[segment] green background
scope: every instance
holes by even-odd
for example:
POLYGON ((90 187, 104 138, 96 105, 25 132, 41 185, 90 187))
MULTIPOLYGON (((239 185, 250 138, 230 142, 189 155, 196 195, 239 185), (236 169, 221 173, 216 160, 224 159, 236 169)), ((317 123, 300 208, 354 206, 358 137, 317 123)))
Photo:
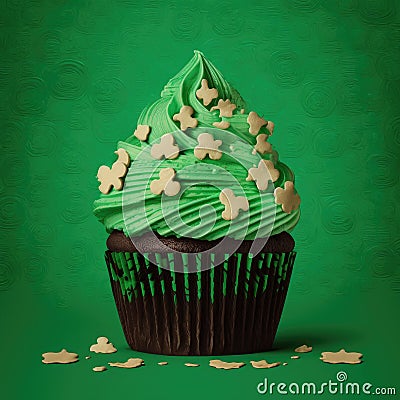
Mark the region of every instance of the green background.
POLYGON ((375 386, 400 386, 398 380, 400 272, 399 198, 400 142, 400 5, 398 1, 340 0, 233 1, 203 2, 191 1, 75 0, 2 0, 0 9, 1 45, 0 87, 1 155, 0 206, 1 397, 12 399, 52 398, 233 399, 263 398, 256 393, 256 386, 265 376, 275 382, 334 381, 337 371, 346 371, 351 382, 370 382, 375 386), (127 348, 115 309, 103 257, 106 233, 92 215, 92 202, 99 194, 95 176, 99 165, 113 162, 117 140, 131 136, 142 108, 157 99, 164 84, 192 57, 193 49, 199 49, 217 66, 248 102, 248 106, 275 122, 276 128, 271 141, 281 157, 296 173, 296 186, 302 197, 302 217, 294 233, 298 255, 274 352, 266 354, 233 356, 222 359, 248 362, 264 358, 270 361, 289 361, 289 365, 269 370, 257 370, 248 365, 239 370, 219 371, 206 366, 210 357, 166 357, 143 354, 147 366, 133 370, 111 369, 103 373, 92 373, 91 367, 139 355, 127 348), (324 364, 318 359, 321 351, 337 351, 341 348, 364 353, 364 364, 339 366, 324 364), (79 353, 82 360, 72 365, 41 365, 41 353, 65 349, 79 353), (109 337, 119 351, 112 355, 95 355, 85 361, 89 346, 101 335, 109 337), (314 346, 314 351, 292 361, 293 348, 304 343, 314 346), (185 368, 182 363, 199 361, 200 368, 185 368), (159 367, 155 362, 169 360, 167 367, 159 367))

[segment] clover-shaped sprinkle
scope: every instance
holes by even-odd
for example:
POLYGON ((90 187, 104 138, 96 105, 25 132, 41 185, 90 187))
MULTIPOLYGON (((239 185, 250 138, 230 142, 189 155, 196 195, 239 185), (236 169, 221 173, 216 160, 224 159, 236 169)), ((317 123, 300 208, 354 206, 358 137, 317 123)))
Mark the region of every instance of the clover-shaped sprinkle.
POLYGON ((179 121, 180 123, 180 128, 183 132, 184 131, 188 128, 194 128, 196 127, 198 123, 197 119, 192 117, 192 115, 194 112, 193 108, 190 106, 182 106, 179 113, 173 115, 173 120, 175 121, 179 121))
POLYGON ((202 160, 208 155, 211 160, 217 160, 221 158, 222 152, 217 148, 222 145, 222 140, 214 140, 213 136, 209 133, 201 133, 197 139, 199 144, 195 147, 194 152, 195 157, 202 160))
POLYGON ((250 362, 253 367, 253 368, 260 369, 267 369, 276 367, 280 365, 281 363, 279 362, 269 363, 264 359, 265 360, 255 361, 250 361, 250 362))
POLYGON ((138 138, 138 139, 142 141, 146 141, 151 129, 150 126, 146 125, 138 125, 135 131, 134 132, 134 136, 138 138))
POLYGON ((160 179, 153 180, 150 185, 150 189, 152 193, 158 195, 164 192, 165 195, 170 196, 174 196, 179 193, 180 189, 180 183, 173 180, 176 174, 174 168, 165 168, 160 170, 159 175, 160 179))
POLYGON ((208 86, 208 82, 206 79, 202 79, 201 84, 201 88, 196 91, 196 96, 198 99, 202 99, 203 101, 204 106, 206 106, 211 103, 212 99, 218 98, 218 90, 215 88, 209 88, 208 86))
POLYGON ((224 211, 222 213, 222 218, 225 220, 232 220, 238 217, 239 213, 239 210, 248 211, 249 205, 247 198, 243 196, 236 196, 231 189, 225 187, 220 193, 219 198, 221 202, 225 207, 224 211))
POLYGON ((63 349, 59 352, 51 352, 43 353, 42 356, 43 358, 42 363, 47 364, 52 364, 56 363, 61 364, 66 364, 73 363, 79 361, 79 357, 77 353, 71 353, 66 350, 67 349, 63 349))
POLYGON ((298 353, 306 353, 311 352, 313 348, 310 346, 308 346, 304 344, 305 345, 302 345, 296 348, 295 349, 294 351, 298 353))
POLYGON ((258 134, 261 127, 268 124, 268 121, 261 117, 255 112, 251 111, 247 117, 247 121, 249 125, 249 133, 253 135, 257 135, 258 134))
POLYGON ((97 343, 90 346, 90 350, 91 352, 107 354, 113 353, 117 351, 117 349, 112 345, 114 344, 110 343, 107 337, 98 337, 97 339, 97 343))
POLYGON ((353 352, 347 352, 343 349, 342 349, 338 352, 323 352, 321 353, 321 357, 320 359, 324 362, 334 364, 344 363, 347 364, 358 364, 362 362, 361 358, 363 357, 363 353, 353 352))
POLYGON ((113 163, 111 169, 107 166, 100 166, 98 170, 97 177, 100 183, 99 188, 100 192, 104 194, 108 194, 113 186, 117 190, 122 190, 124 182, 123 178, 126 176, 130 162, 130 158, 128 153, 123 149, 119 149, 114 153, 118 155, 117 161, 113 163))
POLYGON ((175 144, 175 140, 172 134, 169 133, 162 136, 159 144, 153 144, 150 152, 152 157, 156 159, 161 159, 163 156, 167 159, 176 159, 179 155, 179 147, 175 144))
POLYGON ((282 206, 282 210, 286 213, 290 213, 298 208, 300 204, 300 197, 294 190, 294 184, 290 181, 286 181, 284 185, 284 189, 279 187, 274 190, 275 203, 282 206))
POLYGON ((259 190, 265 190, 268 188, 268 184, 271 179, 273 183, 278 179, 280 174, 279 170, 275 169, 273 162, 269 160, 262 159, 259 163, 257 168, 250 168, 248 172, 248 177, 245 179, 248 181, 255 181, 256 185, 259 190))
POLYGON ((256 144, 254 147, 255 150, 261 154, 270 153, 272 153, 272 146, 268 141, 267 143, 268 135, 264 134, 259 134, 256 138, 256 144))
POLYGON ((246 364, 242 362, 227 362, 219 360, 210 360, 209 362, 209 366, 212 367, 219 369, 229 370, 232 369, 237 369, 242 367, 246 364))
POLYGON ((219 110, 220 112, 219 116, 222 117, 232 117, 233 113, 237 106, 234 104, 228 99, 224 101, 225 100, 220 99, 218 102, 217 106, 213 106, 210 110, 210 111, 219 110))

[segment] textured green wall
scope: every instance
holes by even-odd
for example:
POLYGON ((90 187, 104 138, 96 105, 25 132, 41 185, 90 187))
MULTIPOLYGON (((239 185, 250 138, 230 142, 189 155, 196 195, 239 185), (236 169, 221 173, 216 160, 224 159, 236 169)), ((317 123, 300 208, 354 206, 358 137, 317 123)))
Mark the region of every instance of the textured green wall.
MULTIPOLYGON (((1 52, 0 75, 1 170, 0 191, 0 286, 2 358, 2 391, 12 398, 49 398, 57 387, 65 398, 100 398, 107 395, 155 398, 256 398, 255 386, 265 375, 277 380, 329 380, 342 368, 323 364, 318 360, 318 351, 346 349, 365 352, 365 364, 344 369, 353 380, 370 380, 375 386, 396 385, 397 336, 399 331, 400 261, 399 209, 400 131, 400 3, 393 0, 350 0, 220 1, 216 2, 107 0, 3 0, 0 6, 1 52), (120 361, 132 354, 126 347, 113 302, 103 258, 105 231, 91 214, 92 202, 98 195, 96 176, 98 165, 112 161, 117 141, 131 135, 142 107, 156 99, 165 83, 191 58, 193 49, 199 49, 219 68, 253 108, 277 124, 271 142, 296 173, 296 185, 302 197, 302 219, 294 232, 298 256, 277 343, 278 350, 266 358, 270 361, 290 356, 292 348, 305 342, 315 346, 315 351, 297 363, 267 372, 247 368, 227 373, 210 369, 203 358, 200 369, 187 369, 179 359, 172 359, 167 370, 149 365, 137 371, 108 371, 103 374, 92 374, 90 367, 104 363, 84 360, 72 366, 45 366, 40 363, 40 353, 65 347, 84 356, 96 336, 107 335, 119 349, 120 361), (18 360, 5 363, 15 350, 18 360), (19 365, 23 352, 28 360, 19 365)), ((160 357, 147 356, 148 365, 160 361, 160 357)), ((253 356, 235 357, 248 362, 253 356)))

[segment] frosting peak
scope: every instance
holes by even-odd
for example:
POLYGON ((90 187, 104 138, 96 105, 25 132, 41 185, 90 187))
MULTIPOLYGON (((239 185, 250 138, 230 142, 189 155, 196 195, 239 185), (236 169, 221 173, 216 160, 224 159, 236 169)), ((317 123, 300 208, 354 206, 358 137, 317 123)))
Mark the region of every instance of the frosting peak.
POLYGON ((300 212, 298 207, 300 200, 293 186, 294 176, 291 170, 278 160, 278 154, 267 141, 275 125, 253 111, 246 112, 244 101, 236 89, 227 82, 217 68, 199 51, 195 50, 192 58, 165 86, 158 100, 143 110, 138 119, 136 132, 125 141, 119 142, 118 147, 127 151, 132 162, 126 177, 123 191, 113 190, 94 202, 94 213, 109 231, 122 229, 128 236, 138 236, 148 231, 154 231, 163 236, 190 237, 207 240, 213 240, 227 236, 237 239, 253 239, 291 230, 298 221, 300 212), (157 191, 152 191, 151 187, 158 187, 157 191))

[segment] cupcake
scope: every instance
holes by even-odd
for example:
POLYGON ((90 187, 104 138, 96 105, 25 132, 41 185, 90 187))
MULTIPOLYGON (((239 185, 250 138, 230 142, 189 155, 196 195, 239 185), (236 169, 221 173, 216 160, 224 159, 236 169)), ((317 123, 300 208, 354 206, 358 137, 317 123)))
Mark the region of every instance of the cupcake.
POLYGON ((100 197, 94 203, 94 213, 109 233, 105 257, 115 302, 126 339, 131 348, 138 351, 170 355, 215 355, 248 353, 266 351, 272 347, 282 312, 295 258, 294 241, 289 233, 298 222, 300 198, 294 186, 294 174, 280 159, 269 141, 274 129, 274 124, 246 106, 244 100, 202 53, 195 51, 194 56, 184 68, 168 82, 157 101, 142 111, 132 136, 118 143, 116 154, 117 159, 111 166, 103 165, 98 170, 100 197))

